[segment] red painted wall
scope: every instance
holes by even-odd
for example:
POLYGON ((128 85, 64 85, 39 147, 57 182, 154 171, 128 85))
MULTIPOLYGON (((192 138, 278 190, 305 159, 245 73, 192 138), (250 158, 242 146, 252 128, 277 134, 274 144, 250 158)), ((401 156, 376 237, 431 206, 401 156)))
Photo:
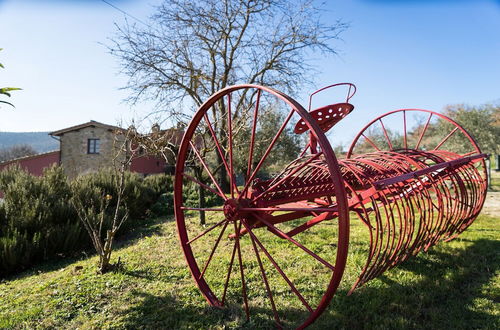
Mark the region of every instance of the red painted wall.
POLYGON ((10 166, 16 165, 16 164, 30 173, 37 176, 41 176, 43 173, 43 169, 47 168, 53 165, 59 165, 60 159, 60 151, 54 151, 52 152, 30 156, 5 162, 0 164, 0 171, 10 166))
POLYGON ((156 174, 165 172, 166 163, 163 159, 149 156, 141 156, 132 160, 130 168, 130 172, 135 172, 143 174, 156 174))

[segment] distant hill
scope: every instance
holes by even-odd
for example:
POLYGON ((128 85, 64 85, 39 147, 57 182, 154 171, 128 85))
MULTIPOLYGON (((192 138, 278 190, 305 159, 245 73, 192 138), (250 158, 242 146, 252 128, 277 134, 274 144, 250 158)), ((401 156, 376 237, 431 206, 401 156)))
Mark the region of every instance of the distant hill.
POLYGON ((16 145, 22 144, 26 144, 32 146, 36 151, 41 153, 60 149, 59 148, 59 142, 53 138, 48 135, 49 132, 0 132, 0 149, 7 148, 16 145))

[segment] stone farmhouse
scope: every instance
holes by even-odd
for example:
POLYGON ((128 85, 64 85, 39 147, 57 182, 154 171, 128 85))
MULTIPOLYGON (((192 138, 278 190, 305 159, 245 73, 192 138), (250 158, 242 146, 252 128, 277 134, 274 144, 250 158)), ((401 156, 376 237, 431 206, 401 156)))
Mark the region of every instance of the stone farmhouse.
MULTIPOLYGON (((18 165, 33 175, 41 175, 44 168, 56 165, 62 166, 66 175, 71 179, 83 174, 94 172, 100 169, 113 166, 117 148, 121 147, 125 141, 124 129, 92 120, 88 122, 49 133, 54 138, 58 140, 60 144, 59 150, 7 161, 0 164, 0 170, 13 165, 18 165)), ((175 165, 172 158, 167 161, 162 157, 154 157, 145 154, 139 149, 137 156, 132 160, 129 170, 143 175, 172 172, 175 165)), ((169 144, 178 146, 182 138, 183 132, 177 129, 168 129, 160 132, 167 135, 169 144)))

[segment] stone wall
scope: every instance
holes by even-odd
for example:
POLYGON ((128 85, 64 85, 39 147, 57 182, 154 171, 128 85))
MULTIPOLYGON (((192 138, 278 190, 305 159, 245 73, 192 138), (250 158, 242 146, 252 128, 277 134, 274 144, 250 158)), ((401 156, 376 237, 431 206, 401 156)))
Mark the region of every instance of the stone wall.
POLYGON ((60 136, 61 144, 61 164, 68 178, 72 179, 79 175, 97 171, 99 169, 113 166, 113 159, 116 154, 116 148, 120 146, 119 140, 123 141, 123 136, 121 139, 117 139, 116 135, 108 128, 96 126, 91 126, 64 133, 60 136), (93 154, 88 154, 88 139, 99 139, 100 144, 99 153, 93 154))

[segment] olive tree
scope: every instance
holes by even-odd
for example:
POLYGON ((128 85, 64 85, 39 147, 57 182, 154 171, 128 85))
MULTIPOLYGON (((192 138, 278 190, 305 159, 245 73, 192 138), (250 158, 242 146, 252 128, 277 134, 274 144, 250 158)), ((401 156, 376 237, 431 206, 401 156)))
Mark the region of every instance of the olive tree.
MULTIPOLYGON (((473 106, 462 104, 458 104, 456 105, 451 105, 446 107, 443 113, 456 121, 466 129, 476 140, 483 151, 492 154, 500 154, 500 105, 487 104, 478 106, 473 106)), ((463 144, 467 141, 458 140, 454 141, 457 144, 463 144)), ((442 122, 442 126, 446 125, 442 122)))

